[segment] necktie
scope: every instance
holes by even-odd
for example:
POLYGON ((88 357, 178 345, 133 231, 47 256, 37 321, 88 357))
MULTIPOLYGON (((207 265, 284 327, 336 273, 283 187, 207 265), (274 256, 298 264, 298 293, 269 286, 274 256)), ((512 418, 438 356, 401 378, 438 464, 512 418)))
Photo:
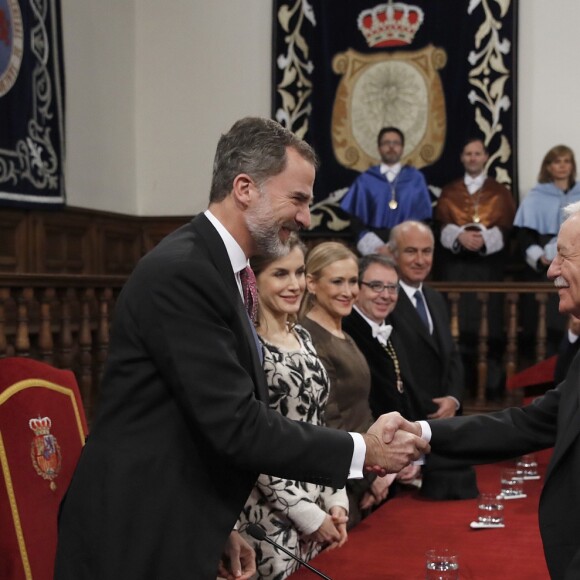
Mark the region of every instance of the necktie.
POLYGON ((258 302, 256 279, 253 271, 249 265, 246 268, 240 271, 240 278, 244 301, 248 315, 252 322, 256 322, 258 302))
POLYGON ((424 299, 420 290, 417 290, 414 295, 416 302, 416 309, 419 316, 429 332, 430 332, 430 328, 429 321, 425 304, 424 299))
POLYGON ((378 339, 383 345, 386 344, 390 336, 392 330, 392 326, 383 324, 381 325, 374 325, 372 328, 372 333, 373 337, 378 339))

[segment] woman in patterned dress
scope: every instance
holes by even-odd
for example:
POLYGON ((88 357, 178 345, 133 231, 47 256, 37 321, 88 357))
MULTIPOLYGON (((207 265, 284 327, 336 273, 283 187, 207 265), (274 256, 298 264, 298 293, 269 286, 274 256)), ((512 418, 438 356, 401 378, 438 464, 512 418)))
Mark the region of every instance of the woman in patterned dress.
MULTIPOLYGON (((295 322, 305 287, 304 262, 305 251, 297 236, 293 234, 290 241, 290 251, 286 256, 274 260, 261 257, 252 260, 252 267, 256 275, 259 297, 259 306, 257 330, 263 345, 264 359, 263 363, 269 387, 270 406, 289 418, 319 425, 323 424, 323 413, 329 393, 328 377, 313 347, 309 333, 295 322)), ((239 530, 255 549, 259 578, 275 580, 286 578, 299 567, 298 563, 266 542, 258 542, 244 532, 248 523, 258 523, 265 531, 269 538, 282 545, 302 559, 308 561, 322 550, 341 546, 347 539, 346 529, 348 500, 344 489, 338 490, 314 484, 288 480, 261 474, 239 519, 239 530)))

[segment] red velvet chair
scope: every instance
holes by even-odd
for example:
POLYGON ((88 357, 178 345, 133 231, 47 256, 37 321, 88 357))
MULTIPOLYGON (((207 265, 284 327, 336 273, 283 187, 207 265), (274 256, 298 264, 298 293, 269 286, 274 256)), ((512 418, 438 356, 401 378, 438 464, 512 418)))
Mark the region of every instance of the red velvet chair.
POLYGON ((542 395, 549 389, 554 387, 554 376, 557 359, 557 355, 554 355, 515 374, 507 381, 507 390, 523 389, 523 404, 530 404, 534 399, 542 395))
POLYGON ((74 374, 31 359, 15 358, 0 359, 0 580, 52 580, 57 536, 57 515, 60 502, 67 488, 84 444, 87 428, 83 407, 74 374))

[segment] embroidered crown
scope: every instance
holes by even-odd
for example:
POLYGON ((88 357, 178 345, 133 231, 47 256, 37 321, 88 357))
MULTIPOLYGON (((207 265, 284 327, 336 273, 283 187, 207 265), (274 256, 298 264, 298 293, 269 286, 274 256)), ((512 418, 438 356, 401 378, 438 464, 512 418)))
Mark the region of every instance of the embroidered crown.
POLYGON ((49 435, 52 422, 51 424, 51 419, 49 417, 39 418, 34 418, 29 420, 29 426, 32 431, 37 435, 49 435))
POLYGON ((366 39, 369 47, 381 47, 407 45, 411 44, 424 19, 424 11, 418 7, 390 0, 385 4, 380 4, 372 8, 364 10, 359 14, 357 24, 359 29, 366 39))

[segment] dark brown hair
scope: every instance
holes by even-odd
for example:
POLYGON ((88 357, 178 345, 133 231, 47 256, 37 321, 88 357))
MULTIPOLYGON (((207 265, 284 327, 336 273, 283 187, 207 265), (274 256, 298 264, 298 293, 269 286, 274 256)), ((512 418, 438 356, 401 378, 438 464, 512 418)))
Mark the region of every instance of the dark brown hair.
POLYGON ((547 167, 559 157, 564 156, 569 156, 572 163, 572 170, 568 184, 568 189, 572 188, 576 181, 576 174, 577 170, 576 166, 575 157, 572 149, 564 145, 558 145, 551 148, 544 156, 538 178, 539 183, 549 183, 554 180, 547 167))
POLYGON ((236 176, 244 173, 250 176, 259 188, 269 178, 279 174, 287 167, 287 148, 291 148, 316 168, 318 163, 316 155, 311 146, 275 121, 257 117, 246 117, 236 122, 227 133, 221 136, 218 143, 214 160, 212 182, 210 192, 210 203, 220 202, 231 192, 236 176))

